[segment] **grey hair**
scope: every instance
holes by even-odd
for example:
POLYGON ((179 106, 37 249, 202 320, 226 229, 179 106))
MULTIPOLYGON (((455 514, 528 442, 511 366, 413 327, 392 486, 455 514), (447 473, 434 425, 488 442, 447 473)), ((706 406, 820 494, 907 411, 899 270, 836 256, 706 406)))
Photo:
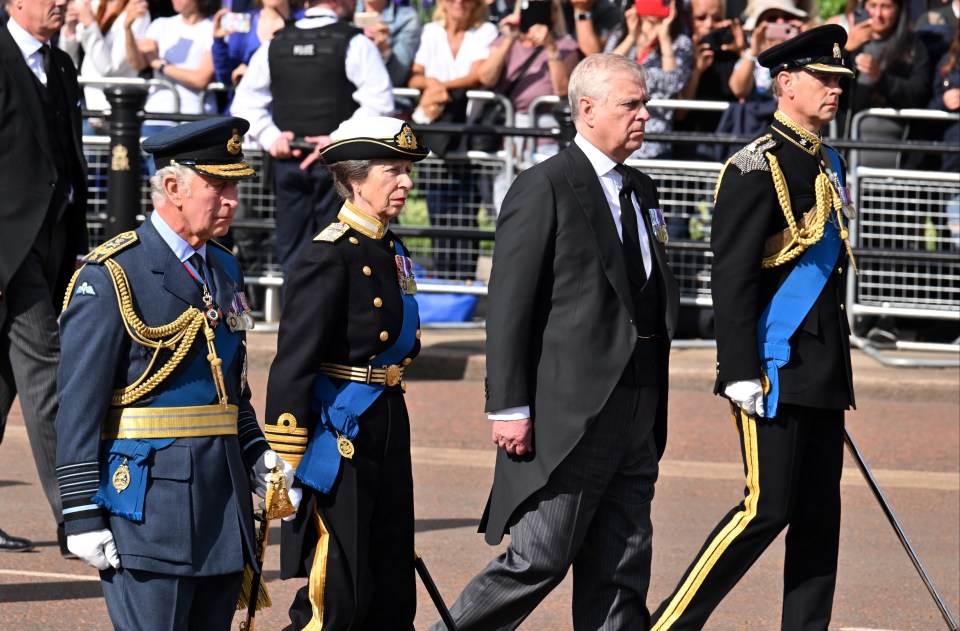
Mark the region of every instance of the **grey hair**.
POLYGON ((155 208, 161 207, 168 199, 164 186, 164 180, 169 176, 174 176, 177 180, 179 186, 185 193, 188 197, 193 180, 198 173, 186 166, 178 164, 173 164, 160 169, 150 178, 151 194, 152 201, 155 208))
POLYGON ((573 122, 577 122, 579 117, 578 104, 581 98, 590 98, 600 102, 605 102, 610 92, 612 74, 627 73, 646 82, 647 78, 647 71, 631 59, 622 55, 611 53, 598 53, 589 56, 580 61, 571 74, 568 86, 568 98, 573 122))
POLYGON ((333 177, 333 183, 339 196, 345 200, 353 201, 354 196, 354 191, 351 182, 360 182, 366 179, 373 165, 373 160, 347 160, 327 165, 327 167, 333 177))

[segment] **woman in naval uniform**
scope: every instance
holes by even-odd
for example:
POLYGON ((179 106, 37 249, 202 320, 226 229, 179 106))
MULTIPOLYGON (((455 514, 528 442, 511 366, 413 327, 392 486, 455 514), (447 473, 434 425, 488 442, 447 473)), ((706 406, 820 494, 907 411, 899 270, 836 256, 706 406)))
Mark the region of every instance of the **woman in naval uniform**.
POLYGON ((321 153, 345 201, 336 221, 322 231, 302 253, 288 282, 276 357, 269 373, 266 435, 279 454, 297 469, 295 485, 305 493, 296 516, 282 527, 281 577, 310 577, 290 607, 291 629, 413 629, 416 605, 414 557, 414 525, 409 422, 404 400, 403 370, 419 352, 419 319, 414 295, 416 290, 408 251, 389 229, 390 221, 399 215, 412 187, 411 167, 430 152, 418 142, 408 124, 395 118, 375 117, 344 122, 321 153))

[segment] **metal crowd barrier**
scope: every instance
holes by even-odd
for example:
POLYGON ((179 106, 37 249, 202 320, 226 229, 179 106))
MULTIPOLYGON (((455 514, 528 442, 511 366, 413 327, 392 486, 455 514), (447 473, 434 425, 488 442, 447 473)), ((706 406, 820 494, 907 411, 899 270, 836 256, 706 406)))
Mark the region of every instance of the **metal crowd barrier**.
MULTIPOLYGON (((91 78, 82 76, 77 79, 80 86, 84 87, 131 86, 147 88, 156 88, 169 90, 172 92, 174 101, 174 113, 180 113, 180 96, 174 83, 167 79, 162 79, 154 78, 150 79, 136 78, 107 77, 91 78)), ((109 110, 105 110, 99 113, 105 116, 109 114, 109 110)), ((201 99, 201 103, 205 102, 201 99)))
MULTIPOLYGON (((888 315, 944 321, 960 321, 960 273, 956 254, 960 249, 960 175, 868 169, 852 162, 850 180, 861 216, 850 231, 862 272, 859 280, 850 275, 850 317, 888 315)), ((427 277, 418 285, 425 292, 485 294, 485 285, 468 283, 476 275, 475 262, 492 254, 498 201, 524 163, 517 163, 511 146, 513 129, 504 132, 504 148, 496 153, 471 152, 430 157, 417 165, 416 186, 396 227, 418 261, 427 265, 427 277)), ((682 304, 709 315, 711 257, 709 239, 715 181, 722 163, 663 160, 631 162, 656 180, 670 235, 668 258, 680 285, 682 304)), ((251 285, 260 288, 259 307, 265 321, 277 320, 283 278, 274 256, 274 196, 261 179, 240 184, 241 209, 232 229, 236 250, 251 285)), ((108 138, 101 136, 84 138, 90 169, 91 196, 89 215, 94 244, 108 237, 104 233, 108 138)), ((679 101, 652 101, 651 107, 717 110, 727 106, 723 103, 679 101)), ((474 101, 501 99, 507 112, 506 128, 514 124, 512 104, 499 94, 472 90, 467 96, 474 101)), ((957 351, 957 344, 935 345, 900 342, 897 349, 957 351)), ((260 169, 264 153, 255 146, 244 146, 245 156, 260 169)), ((531 112, 560 103, 557 97, 545 97, 531 104, 531 112)), ((143 176, 140 215, 149 205, 149 185, 143 176)), ((397 97, 417 97, 417 90, 397 89, 397 97)), ((943 119, 942 113, 922 111, 924 118, 943 119)), ((869 342, 855 336, 854 342, 873 352, 869 342)), ((545 130, 530 129, 528 135, 556 134, 545 130)), ((531 115, 529 124, 536 126, 536 115, 531 115)))

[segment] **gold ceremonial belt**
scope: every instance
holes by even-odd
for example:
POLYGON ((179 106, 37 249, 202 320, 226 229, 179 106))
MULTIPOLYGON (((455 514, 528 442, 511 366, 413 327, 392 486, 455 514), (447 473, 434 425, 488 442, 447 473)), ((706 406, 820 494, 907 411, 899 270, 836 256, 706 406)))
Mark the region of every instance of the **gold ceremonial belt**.
POLYGON ((237 435, 238 406, 233 405, 215 405, 184 407, 131 407, 110 409, 101 436, 102 440, 140 438, 171 438, 200 437, 224 435, 237 435))
POLYGON ((368 384, 382 384, 388 386, 395 386, 401 383, 404 370, 400 365, 390 365, 375 369, 371 366, 361 367, 354 367, 329 363, 321 363, 321 372, 329 377, 368 384))

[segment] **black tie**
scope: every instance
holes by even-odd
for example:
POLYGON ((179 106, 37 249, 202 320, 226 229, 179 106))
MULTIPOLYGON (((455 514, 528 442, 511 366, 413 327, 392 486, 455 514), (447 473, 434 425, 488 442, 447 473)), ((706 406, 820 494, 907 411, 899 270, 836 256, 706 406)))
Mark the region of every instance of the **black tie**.
POLYGON ((635 207, 632 200, 633 187, 628 168, 621 164, 617 164, 614 168, 622 177, 622 185, 619 196, 621 211, 621 219, 623 238, 623 248, 630 280, 639 287, 643 287, 647 280, 647 274, 644 266, 635 207))
POLYGON ((197 272, 204 284, 206 283, 206 280, 204 268, 204 261, 202 256, 198 253, 194 253, 189 259, 191 264, 197 272))
POLYGON ((40 49, 40 51, 42 58, 42 63, 47 80, 47 87, 49 90, 53 80, 52 74, 51 57, 51 50, 49 44, 43 44, 40 49))

